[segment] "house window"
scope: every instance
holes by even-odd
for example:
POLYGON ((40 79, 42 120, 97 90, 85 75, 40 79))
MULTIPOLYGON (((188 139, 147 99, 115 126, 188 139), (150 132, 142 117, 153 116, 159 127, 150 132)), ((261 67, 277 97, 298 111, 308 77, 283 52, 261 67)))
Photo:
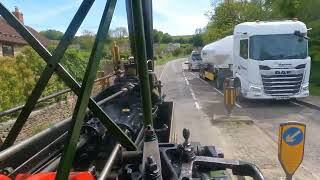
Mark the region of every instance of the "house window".
POLYGON ((6 44, 2 45, 2 50, 3 56, 12 56, 13 58, 14 54, 14 50, 12 45, 4 45, 6 44))
POLYGON ((248 39, 243 39, 245 40, 240 40, 240 56, 245 59, 248 59, 248 39))

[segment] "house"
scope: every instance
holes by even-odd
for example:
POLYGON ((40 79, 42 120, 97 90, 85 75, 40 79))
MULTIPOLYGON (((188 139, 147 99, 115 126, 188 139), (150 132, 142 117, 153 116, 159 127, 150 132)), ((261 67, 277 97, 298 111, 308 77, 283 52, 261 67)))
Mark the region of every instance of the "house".
POLYGON ((176 49, 179 49, 181 45, 179 44, 181 43, 169 43, 167 48, 168 48, 169 51, 172 51, 176 49))
MULTIPOLYGON (((0 57, 5 56, 15 56, 21 51, 22 47, 28 45, 28 44, 18 32, 10 26, 4 18, 0 16, 0 57)), ((32 28, 28 26, 26 26, 29 31, 45 46, 49 46, 48 45, 50 41, 45 37, 32 28)), ((23 25, 24 21, 24 20, 22 12, 16 7, 14 12, 12 12, 23 25)))

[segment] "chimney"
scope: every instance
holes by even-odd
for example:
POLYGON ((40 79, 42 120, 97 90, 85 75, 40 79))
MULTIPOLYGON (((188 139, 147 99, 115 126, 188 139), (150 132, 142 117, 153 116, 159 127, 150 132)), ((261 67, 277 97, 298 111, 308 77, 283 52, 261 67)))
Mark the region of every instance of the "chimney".
POLYGON ((16 5, 15 7, 15 11, 13 12, 12 12, 21 23, 24 24, 24 20, 22 12, 21 13, 19 9, 16 5))

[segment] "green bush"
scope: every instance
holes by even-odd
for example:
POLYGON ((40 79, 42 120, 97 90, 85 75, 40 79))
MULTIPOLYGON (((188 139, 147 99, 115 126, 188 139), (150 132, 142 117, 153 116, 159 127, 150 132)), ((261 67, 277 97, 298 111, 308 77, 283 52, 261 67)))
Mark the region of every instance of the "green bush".
MULTIPOLYGON (((0 60, 1 67, 0 70, 0 112, 14 107, 23 104, 34 88, 37 81, 41 75, 44 68, 46 64, 34 50, 30 47, 24 47, 19 55, 13 58, 7 57, 1 57, 0 60)), ((66 88, 59 78, 54 74, 49 81, 47 86, 41 96, 46 96, 53 93, 66 88)))
POLYGON ((183 52, 181 48, 178 48, 173 50, 172 55, 176 57, 182 54, 183 52))

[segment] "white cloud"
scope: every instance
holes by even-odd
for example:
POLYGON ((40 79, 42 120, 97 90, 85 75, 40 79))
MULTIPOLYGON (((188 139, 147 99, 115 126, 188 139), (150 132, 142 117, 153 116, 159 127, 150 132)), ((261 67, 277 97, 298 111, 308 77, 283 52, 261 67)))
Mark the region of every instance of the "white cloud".
POLYGON ((168 33, 172 35, 182 35, 193 34, 196 28, 203 28, 207 24, 208 20, 204 14, 210 7, 209 0, 193 1, 195 0, 153 0, 154 15, 155 13, 154 20, 154 27, 168 33))

